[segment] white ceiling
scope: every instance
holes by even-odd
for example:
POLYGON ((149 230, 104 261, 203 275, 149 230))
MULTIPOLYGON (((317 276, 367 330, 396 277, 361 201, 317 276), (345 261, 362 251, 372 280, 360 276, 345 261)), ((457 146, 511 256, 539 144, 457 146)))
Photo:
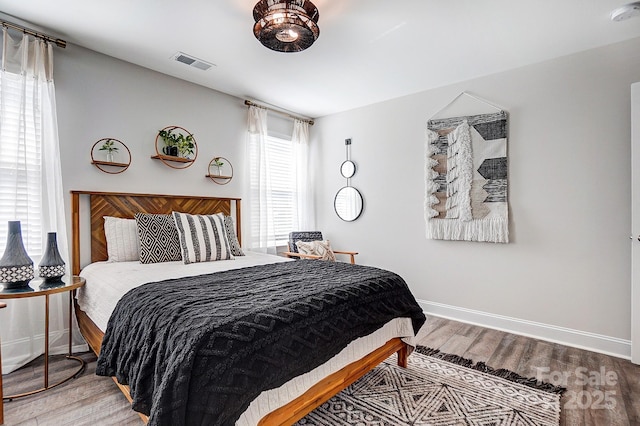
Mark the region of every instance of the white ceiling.
POLYGON ((541 61, 640 36, 640 18, 615 23, 609 19, 610 11, 624 4, 619 0, 390 0, 314 0, 320 12, 320 38, 308 50, 297 53, 281 53, 267 50, 254 38, 252 10, 256 0, 0 0, 0 12, 50 33, 74 44, 242 98, 254 99, 314 118, 541 61), (202 71, 171 60, 178 50, 215 64, 209 71, 202 71))

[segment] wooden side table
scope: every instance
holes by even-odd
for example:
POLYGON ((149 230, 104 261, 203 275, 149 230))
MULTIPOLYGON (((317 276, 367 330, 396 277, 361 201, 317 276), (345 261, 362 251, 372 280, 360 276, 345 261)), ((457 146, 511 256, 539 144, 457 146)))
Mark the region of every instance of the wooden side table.
MULTIPOLYGON (((85 368, 85 361, 79 357, 73 356, 72 347, 73 296, 76 289, 86 284, 84 278, 76 276, 64 276, 61 282, 54 284, 46 284, 43 279, 39 278, 31 280, 28 287, 21 289, 5 289, 0 285, 0 300, 7 299, 14 299, 45 296, 45 342, 44 365, 44 384, 42 388, 19 394, 3 396, 1 377, 0 381, 0 419, 0 424, 2 424, 2 402, 31 395, 50 389, 66 382, 79 375, 85 368), (49 298, 51 294, 69 292, 69 315, 68 324, 69 330, 68 353, 66 358, 77 362, 81 365, 72 374, 64 379, 53 384, 49 384, 49 367, 48 363, 49 351, 49 298)), ((1 307, 6 307, 5 303, 0 302, 1 307)), ((0 367, 1 365, 1 354, 0 356, 0 367)))

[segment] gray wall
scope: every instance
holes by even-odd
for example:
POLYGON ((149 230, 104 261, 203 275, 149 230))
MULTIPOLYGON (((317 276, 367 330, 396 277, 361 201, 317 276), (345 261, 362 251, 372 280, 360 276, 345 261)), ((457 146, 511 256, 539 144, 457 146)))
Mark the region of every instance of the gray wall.
MULTIPOLYGON (((70 45, 65 49, 56 49, 54 69, 64 191, 76 190, 232 197, 246 198, 243 193, 245 174, 245 145, 247 109, 242 99, 174 78, 78 46, 70 45), (170 125, 181 126, 193 133, 198 145, 197 160, 188 168, 177 170, 150 158, 155 152, 155 140, 158 130, 170 125), (132 160, 130 167, 120 174, 106 174, 91 164, 91 148, 96 141, 109 137, 124 142, 131 152, 132 160), (228 184, 220 185, 205 177, 210 160, 217 155, 227 158, 233 165, 234 177, 228 184)), ((269 112, 270 134, 291 136, 294 121, 269 112)), ((83 229, 81 265, 90 263, 88 224, 88 216, 81 217, 83 229)), ((68 219, 68 233, 70 242, 70 195, 65 200, 68 219)), ((242 220, 247 231, 248 209, 244 207, 242 220)), ((118 151, 115 161, 126 161, 127 156, 118 151)), ((103 152, 95 151, 96 158, 104 160, 103 152)), ((194 73, 204 72, 193 68, 194 73)), ((81 207, 86 210, 86 200, 81 207)))
MULTIPOLYGON (((317 221, 334 247, 361 251, 358 261, 400 272, 420 300, 480 312, 627 340, 630 336, 630 255, 629 234, 630 212, 630 83, 640 80, 640 40, 634 40, 318 119, 312 129, 313 163, 317 184, 317 221), (425 240, 424 236, 424 131, 427 120, 464 89, 504 107, 509 113, 510 245, 425 240), (366 207, 361 219, 345 224, 333 213, 333 196, 345 184, 338 167, 345 158, 344 138, 353 138, 352 157, 359 167, 351 183, 363 192, 366 207)), ((242 196, 246 111, 242 100, 159 74, 79 47, 57 50, 55 76, 65 192, 72 189, 222 196, 242 196), (186 170, 174 170, 151 158, 157 130, 168 125, 181 125, 194 133, 200 150, 195 164, 186 170), (120 175, 106 175, 90 164, 89 150, 93 143, 104 136, 120 139, 131 148, 134 163, 120 175), (235 167, 235 179, 227 186, 218 186, 204 177, 210 158, 220 155, 229 158, 235 167)))
POLYGON ((418 299, 458 307, 461 314, 468 310, 539 323, 626 340, 630 339, 630 83, 640 80, 640 39, 625 42, 322 118, 313 129, 317 166, 325 174, 318 187, 318 222, 334 247, 360 251, 359 262, 392 269, 404 277, 418 299), (464 90, 485 98, 509 111, 510 122, 508 146, 509 164, 510 244, 439 241, 426 240, 423 213, 424 187, 424 133, 427 120, 464 90), (345 157, 344 138, 353 138, 352 157, 359 167, 351 183, 361 191, 365 200, 365 212, 356 222, 344 223, 333 213, 333 196, 345 182, 338 170, 345 157))
MULTIPOLYGON (((62 157, 64 190, 83 190, 240 197, 242 188, 244 155, 244 139, 247 115, 242 100, 158 73, 76 46, 71 45, 66 49, 57 49, 55 60, 55 80, 60 142, 62 157), (193 133, 198 145, 198 155, 194 164, 184 170, 175 170, 150 157, 155 154, 155 140, 158 130, 170 125, 179 125, 193 133), (97 140, 107 137, 120 139, 132 152, 132 164, 125 172, 114 175, 104 173, 91 164, 90 149, 97 140), (218 185, 205 177, 210 160, 216 156, 226 157, 234 165, 234 179, 226 185, 218 185)), ((193 72, 203 72, 194 68, 193 72)))

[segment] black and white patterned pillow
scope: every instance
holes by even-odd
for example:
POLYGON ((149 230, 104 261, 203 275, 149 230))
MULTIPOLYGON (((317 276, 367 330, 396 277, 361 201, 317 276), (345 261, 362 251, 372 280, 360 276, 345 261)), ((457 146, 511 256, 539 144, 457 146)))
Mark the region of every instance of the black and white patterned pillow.
POLYGON ((183 213, 173 212, 173 216, 179 236, 179 241, 182 252, 182 258, 185 264, 191 263, 233 259, 223 218, 217 215, 194 215, 183 213))
POLYGON ((139 240, 140 240, 140 261, 144 264, 156 263, 182 260, 182 256, 180 246, 178 234, 172 215, 136 213, 135 217, 139 240))
POLYGON ((325 241, 312 241, 308 242, 302 241, 297 241, 296 244, 299 253, 317 256, 321 256, 321 260, 336 261, 335 255, 330 245, 329 239, 325 241))
POLYGON ((296 243, 299 241, 307 242, 323 240, 322 232, 318 231, 295 231, 289 233, 289 240, 288 242, 289 250, 295 253, 298 253, 298 249, 296 243))
POLYGON ((217 215, 223 218, 226 231, 231 251, 234 256, 245 256, 240 243, 237 237, 235 225, 233 218, 222 213, 218 213, 217 215))

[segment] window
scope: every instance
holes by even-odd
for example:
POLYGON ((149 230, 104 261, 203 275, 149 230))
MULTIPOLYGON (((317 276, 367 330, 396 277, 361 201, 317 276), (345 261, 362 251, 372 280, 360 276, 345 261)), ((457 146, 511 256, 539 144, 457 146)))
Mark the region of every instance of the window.
POLYGON ((0 75, 0 95, 3 100, 0 113, 0 184, 0 250, 6 245, 7 221, 20 220, 24 245, 32 258, 40 256, 42 249, 42 220, 41 189, 42 185, 41 165, 41 144, 39 140, 41 120, 41 108, 33 108, 34 96, 24 96, 24 92, 33 93, 37 91, 34 79, 26 79, 26 89, 25 80, 22 76, 3 71, 0 75))
MULTIPOLYGON (((294 119, 292 130, 277 130, 281 133, 267 132, 267 109, 250 106, 247 130, 247 158, 249 174, 246 184, 245 197, 248 201, 249 221, 247 245, 248 249, 276 255, 277 246, 285 246, 290 231, 304 229, 313 229, 314 224, 313 199, 308 171, 309 123, 294 119)), ((277 122, 271 122, 276 128, 277 122)))
MULTIPOLYGON (((267 160, 267 168, 266 173, 268 177, 272 217, 273 234, 275 235, 276 245, 286 245, 289 232, 295 230, 297 223, 297 211, 295 154, 292 140, 269 135, 265 138, 264 154, 267 160)), ((257 189, 253 186, 258 185, 258 168, 251 168, 252 191, 257 189)), ((256 236, 259 231, 260 218, 252 217, 252 231, 256 236)), ((260 214, 256 210, 253 214, 260 214)))

